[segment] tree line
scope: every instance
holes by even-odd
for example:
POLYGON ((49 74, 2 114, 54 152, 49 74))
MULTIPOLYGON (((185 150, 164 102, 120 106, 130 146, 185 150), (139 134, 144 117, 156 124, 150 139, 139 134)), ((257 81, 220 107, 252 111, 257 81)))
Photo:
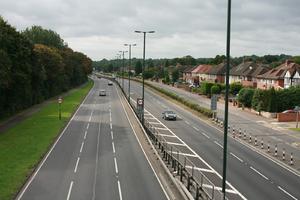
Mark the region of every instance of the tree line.
POLYGON ((92 72, 92 60, 82 53, 74 51, 70 48, 56 32, 37 26, 30 27, 23 31, 19 32, 0 16, 0 118, 6 117, 31 106, 82 84, 87 81, 87 75, 92 72))

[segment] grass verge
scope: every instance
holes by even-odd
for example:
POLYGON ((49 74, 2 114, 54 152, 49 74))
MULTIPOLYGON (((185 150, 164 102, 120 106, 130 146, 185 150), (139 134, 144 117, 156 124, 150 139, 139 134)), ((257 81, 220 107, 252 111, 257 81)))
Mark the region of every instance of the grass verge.
POLYGON ((300 133, 300 128, 288 128, 291 130, 295 131, 299 131, 300 133))
POLYGON ((0 134, 0 200, 9 200, 13 198, 42 158, 51 146, 80 103, 92 87, 94 82, 90 81, 83 87, 76 89, 66 96, 64 98, 62 105, 62 120, 58 120, 58 105, 56 101, 54 101, 41 108, 41 110, 12 128, 0 134))

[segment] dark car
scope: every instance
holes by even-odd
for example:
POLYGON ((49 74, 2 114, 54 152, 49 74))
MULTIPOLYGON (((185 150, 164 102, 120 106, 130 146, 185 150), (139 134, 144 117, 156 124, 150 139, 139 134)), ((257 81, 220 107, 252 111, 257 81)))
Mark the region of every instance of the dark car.
POLYGON ((162 118, 166 120, 176 120, 177 116, 175 112, 171 111, 164 111, 162 114, 162 118))

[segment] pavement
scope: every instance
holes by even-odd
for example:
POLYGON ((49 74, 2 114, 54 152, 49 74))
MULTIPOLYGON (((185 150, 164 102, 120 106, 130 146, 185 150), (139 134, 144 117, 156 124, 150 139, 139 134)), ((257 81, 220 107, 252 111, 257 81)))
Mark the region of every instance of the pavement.
POLYGON ((161 200, 169 198, 159 181, 141 148, 132 128, 124 111, 119 94, 115 85, 111 86, 107 86, 108 80, 96 80, 93 88, 87 96, 74 115, 53 146, 24 186, 17 197, 16 200, 50 200, 57 199, 76 200, 97 199, 112 200, 116 199, 125 200, 156 199, 161 200), (108 95, 103 97, 99 97, 98 93, 100 89, 106 89, 108 95))
MULTIPOLYGON (((223 157, 223 136, 222 129, 215 126, 210 122, 200 119, 188 110, 162 97, 146 87, 145 90, 145 107, 147 111, 147 118, 153 121, 153 125, 157 130, 164 131, 161 135, 171 144, 175 147, 179 149, 192 161, 194 165, 214 183, 216 190, 221 190, 221 184, 223 168, 222 169, 223 157), (161 118, 161 113, 167 109, 175 111, 179 116, 178 121, 166 121, 161 118), (170 129, 170 133, 165 132, 170 129)), ((227 179, 226 196, 231 199, 300 199, 300 193, 299 189, 300 182, 300 178, 299 174, 289 168, 289 167, 278 162, 269 155, 260 151, 247 141, 235 138, 229 134, 228 141, 227 166, 227 179)), ((132 81, 131 86, 131 96, 134 100, 141 96, 141 84, 132 81)), ((249 123, 244 127, 255 128, 257 124, 249 123)), ((244 115, 240 121, 232 121, 236 124, 242 124, 241 120, 248 118, 244 115)), ((124 88, 125 93, 128 89, 127 82, 125 79, 124 88)), ((264 130, 268 128, 263 126, 259 128, 264 130)))

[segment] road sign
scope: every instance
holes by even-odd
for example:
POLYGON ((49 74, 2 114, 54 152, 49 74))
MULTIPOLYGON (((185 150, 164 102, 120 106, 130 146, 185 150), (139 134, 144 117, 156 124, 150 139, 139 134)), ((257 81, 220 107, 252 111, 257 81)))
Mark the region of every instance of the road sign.
POLYGON ((58 103, 61 104, 63 100, 62 101, 62 97, 59 97, 58 99, 58 103))
POLYGON ((211 100, 211 109, 212 111, 216 111, 217 109, 217 100, 218 96, 216 95, 212 95, 211 100))
POLYGON ((138 97, 137 102, 138 106, 142 106, 143 104, 143 99, 139 98, 138 97))

